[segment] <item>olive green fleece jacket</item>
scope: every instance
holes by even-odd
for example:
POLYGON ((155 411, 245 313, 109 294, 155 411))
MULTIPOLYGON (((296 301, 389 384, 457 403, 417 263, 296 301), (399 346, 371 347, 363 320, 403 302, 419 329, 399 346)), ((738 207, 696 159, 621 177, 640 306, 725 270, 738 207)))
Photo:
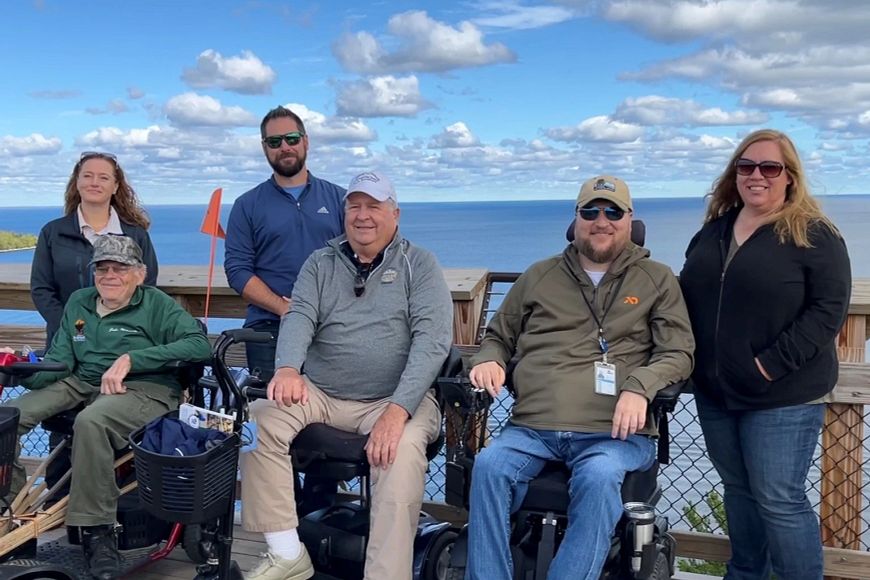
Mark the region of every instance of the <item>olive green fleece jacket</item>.
MULTIPOLYGON (((512 377, 517 396, 510 419, 515 424, 535 429, 583 432, 610 432, 617 396, 596 394, 594 387, 594 362, 603 360, 598 339, 598 327, 581 293, 585 295, 603 324, 604 336, 608 343, 608 361, 616 366, 616 383, 620 392, 625 390, 642 394, 650 401, 665 386, 687 378, 692 370, 694 341, 686 308, 676 277, 667 266, 649 259, 647 250, 631 244, 618 256, 596 288, 580 264, 576 247, 570 244, 563 253, 532 265, 514 284, 489 324, 479 352, 472 359, 472 365, 494 360, 504 367, 515 355, 518 360, 512 377), (612 302, 605 318, 603 310, 612 302)), ((642 434, 656 435, 656 427, 649 416, 642 434)))
POLYGON ((60 327, 54 338, 44 360, 65 363, 70 371, 61 373, 39 372, 22 383, 30 389, 39 389, 71 374, 88 384, 99 385, 103 374, 123 354, 129 354, 132 366, 126 379, 152 382, 181 389, 175 373, 164 368, 167 363, 174 361, 204 361, 210 357, 210 345, 197 321, 174 300, 157 288, 141 285, 135 291, 128 305, 101 318, 96 311, 98 292, 93 286, 73 292, 65 308, 60 327))

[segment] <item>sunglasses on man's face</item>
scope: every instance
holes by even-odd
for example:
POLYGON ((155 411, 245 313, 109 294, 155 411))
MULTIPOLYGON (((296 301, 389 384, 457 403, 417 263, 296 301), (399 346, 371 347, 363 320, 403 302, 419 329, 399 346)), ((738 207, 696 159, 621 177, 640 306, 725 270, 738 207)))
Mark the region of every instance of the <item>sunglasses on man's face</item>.
POLYGON ((738 175, 745 176, 749 176, 753 174, 757 167, 764 178, 775 178, 780 176, 784 168, 784 164, 773 161, 762 161, 757 163, 751 159, 740 158, 735 163, 735 168, 738 175))
POLYGON ((602 211, 608 221, 619 221, 624 217, 625 213, 623 210, 613 206, 603 207, 591 206, 577 207, 577 213, 583 221, 595 221, 602 211))
POLYGON ((290 146, 298 145, 306 134, 304 132, 296 131, 297 132, 292 132, 282 135, 277 135, 265 137, 262 141, 265 143, 268 148, 273 149, 281 148, 282 142, 286 142, 290 146))

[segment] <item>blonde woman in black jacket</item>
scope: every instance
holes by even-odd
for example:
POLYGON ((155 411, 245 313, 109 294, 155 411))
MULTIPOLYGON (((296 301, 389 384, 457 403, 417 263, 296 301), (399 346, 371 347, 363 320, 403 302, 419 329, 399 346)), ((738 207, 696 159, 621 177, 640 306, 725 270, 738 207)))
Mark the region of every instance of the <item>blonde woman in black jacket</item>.
POLYGON ((847 315, 851 286, 850 263, 843 238, 812 197, 795 146, 785 134, 767 129, 746 136, 713 186, 704 225, 690 242, 680 279, 697 343, 693 376, 698 414, 711 461, 722 479, 732 552, 726 578, 732 580, 768 580, 771 574, 791 580, 821 580, 823 563, 818 520, 806 496, 805 482, 824 417, 824 406, 818 400, 835 387, 838 367, 834 341, 847 315))

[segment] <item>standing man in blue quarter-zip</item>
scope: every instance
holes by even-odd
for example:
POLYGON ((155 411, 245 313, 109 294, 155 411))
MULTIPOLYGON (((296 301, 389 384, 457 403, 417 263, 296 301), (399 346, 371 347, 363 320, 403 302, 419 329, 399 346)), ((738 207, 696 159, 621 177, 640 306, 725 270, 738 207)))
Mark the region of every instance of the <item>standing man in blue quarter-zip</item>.
MULTIPOLYGON (((291 294, 302 264, 313 251, 324 246, 327 241, 343 233, 344 204, 343 199, 345 191, 342 187, 313 176, 306 167, 309 139, 302 119, 290 109, 280 106, 266 113, 260 125, 262 149, 274 173, 270 178, 242 195, 235 202, 229 217, 225 247, 225 269, 229 285, 248 302, 245 327, 268 332, 277 338, 281 317, 289 311, 291 294)), ((267 382, 273 377, 275 362, 275 342, 263 344, 246 343, 247 367, 267 382)), ((335 484, 316 481, 312 476, 306 483, 304 493, 299 494, 301 512, 306 513, 328 504, 335 493, 335 484)))
MULTIPOLYGON (((309 140, 302 119, 289 109, 279 106, 266 114, 260 125, 262 149, 274 173, 270 178, 242 195, 234 203, 228 222, 225 250, 225 269, 229 285, 245 299, 248 304, 244 327, 278 334, 280 319, 289 309, 291 292, 302 264, 313 251, 324 246, 327 241, 343 233, 343 188, 312 175, 306 167, 309 140)), ((275 344, 249 344, 246 351, 249 370, 258 371, 262 379, 268 382, 274 371, 275 344)))

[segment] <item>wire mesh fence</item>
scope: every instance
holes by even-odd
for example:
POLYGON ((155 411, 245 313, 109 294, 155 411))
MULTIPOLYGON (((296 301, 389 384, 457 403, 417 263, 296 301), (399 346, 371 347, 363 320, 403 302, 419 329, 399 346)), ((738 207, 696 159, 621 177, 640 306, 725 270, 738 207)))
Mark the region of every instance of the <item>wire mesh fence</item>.
MULTIPOLYGON (((862 458, 870 455, 870 436, 866 435, 864 406, 829 404, 827 425, 819 442, 807 480, 808 495, 815 510, 822 518, 822 533, 825 545, 866 551, 870 548, 870 473, 862 458)), ((659 483, 664 491, 657 510, 666 515, 674 529, 727 533, 714 515, 708 499, 712 491, 722 494, 721 482, 707 455, 692 396, 684 393, 670 419, 670 464, 660 466, 659 483), (707 529, 697 530, 697 520, 693 521, 690 512, 704 520, 707 529)), ((430 465, 425 494, 426 501, 444 502, 445 458, 443 451, 430 465)), ((496 436, 508 419, 512 399, 504 392, 494 403, 490 411, 486 430, 489 438, 496 436)), ((22 455, 41 457, 49 452, 48 435, 38 427, 21 439, 22 455)), ((3 392, 3 399, 20 396, 24 389, 12 388, 3 392)))

